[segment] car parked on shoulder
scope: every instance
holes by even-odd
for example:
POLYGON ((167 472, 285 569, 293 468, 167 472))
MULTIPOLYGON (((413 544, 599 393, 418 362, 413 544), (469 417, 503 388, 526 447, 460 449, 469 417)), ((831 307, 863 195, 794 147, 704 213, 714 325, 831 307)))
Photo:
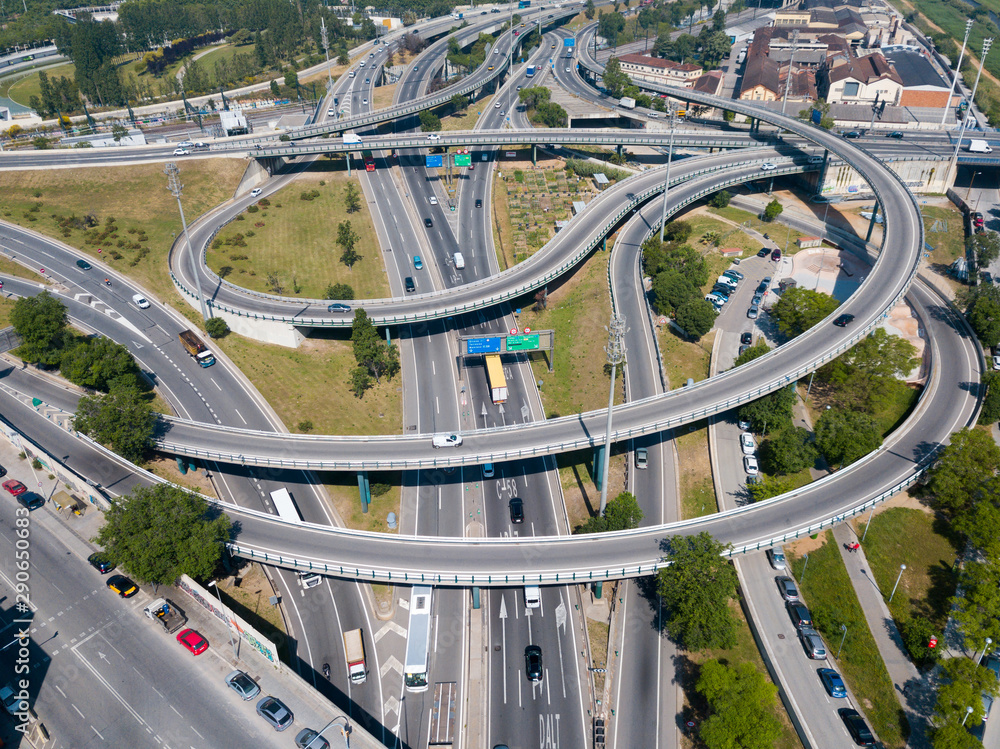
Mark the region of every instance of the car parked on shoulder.
POLYGON ((13 496, 16 497, 27 492, 27 487, 19 481, 11 479, 3 482, 2 487, 13 496))
POLYGON ((753 305, 748 308, 746 315, 748 319, 757 319, 759 314, 759 308, 757 305, 753 305))
POLYGON ((17 713, 28 707, 26 701, 22 706, 22 700, 18 699, 17 693, 9 683, 3 686, 0 690, 0 699, 7 713, 13 716, 17 713))
POLYGON ((783 576, 776 578, 776 583, 784 600, 789 601, 798 600, 799 598, 796 586, 794 580, 787 576, 783 576))
POLYGON ((767 291, 768 287, 768 283, 762 280, 758 285, 755 291, 755 295, 763 295, 767 291))
POLYGON ((740 343, 744 345, 748 345, 752 344, 752 331, 744 331, 740 337, 740 343))
POLYGON ((861 746, 871 746, 875 744, 874 736, 861 715, 856 710, 849 708, 840 708, 838 712, 850 736, 856 745, 861 746))
POLYGON ((756 449, 756 445, 752 434, 748 432, 742 432, 740 435, 740 441, 741 449, 744 455, 753 455, 756 449))
POLYGON ((194 655, 199 655, 207 650, 209 646, 208 641, 199 633, 196 630, 188 628, 181 631, 176 638, 179 643, 194 655))
POLYGON ((808 609, 803 603, 796 601, 788 601, 786 604, 786 609, 792 621, 796 628, 809 627, 813 626, 813 621, 810 613, 808 609))
POLYGON ((779 571, 782 571, 786 569, 786 560, 783 552, 779 549, 771 548, 766 551, 766 556, 772 568, 779 571))
POLYGON ((122 598, 129 598, 138 593, 139 589, 130 579, 122 575, 113 575, 108 579, 106 584, 108 588, 122 598))
POLYGON ((102 574, 106 574, 116 568, 109 556, 102 552, 95 552, 88 557, 88 562, 97 570, 102 574))
POLYGON ((723 272, 722 275, 732 278, 738 282, 744 280, 745 276, 741 272, 731 269, 730 269, 723 272))
POLYGON ((40 496, 31 492, 27 492, 16 497, 17 501, 26 509, 30 511, 38 509, 44 506, 44 499, 40 496))
POLYGON ((316 731, 309 728, 304 728, 296 737, 295 744, 298 749, 329 749, 330 745, 328 741, 316 731))
POLYGON ((242 671, 237 670, 230 673, 225 679, 226 685, 238 694, 242 700, 248 701, 254 698, 260 693, 261 689, 252 679, 249 675, 242 671))
POLYGON ((834 698, 846 698, 847 696, 845 684, 839 673, 832 669, 828 668, 818 669, 818 673, 825 689, 830 696, 834 698))
POLYGON ((819 660, 825 660, 827 656, 825 646, 819 633, 813 627, 800 627, 798 630, 798 636, 807 655, 810 659, 819 660))
POLYGON ((263 718, 277 731, 283 731, 290 727, 294 721, 294 717, 292 711, 280 700, 272 696, 263 697, 257 704, 256 709, 257 714, 263 718))

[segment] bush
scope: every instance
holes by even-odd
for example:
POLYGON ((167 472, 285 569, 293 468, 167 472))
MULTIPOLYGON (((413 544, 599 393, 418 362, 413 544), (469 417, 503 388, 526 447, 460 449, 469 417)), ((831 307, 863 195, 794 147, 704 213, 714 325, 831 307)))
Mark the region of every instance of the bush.
POLYGON ((257 213, 260 209, 255 205, 251 205, 246 208, 248 213, 257 213))
POLYGON ((228 325, 224 319, 217 317, 213 317, 206 321, 206 331, 211 338, 220 338, 226 336, 230 331, 228 325))
POLYGON ((314 427, 313 423, 309 420, 303 420, 298 423, 297 428, 300 432, 307 433, 312 431, 314 427))
POLYGON ((943 639, 943 633, 939 632, 929 620, 922 618, 913 618, 902 622, 899 625, 901 636, 911 657, 920 668, 926 668, 932 666, 942 657, 943 639), (935 648, 928 647, 931 637, 937 638, 938 644, 935 648))

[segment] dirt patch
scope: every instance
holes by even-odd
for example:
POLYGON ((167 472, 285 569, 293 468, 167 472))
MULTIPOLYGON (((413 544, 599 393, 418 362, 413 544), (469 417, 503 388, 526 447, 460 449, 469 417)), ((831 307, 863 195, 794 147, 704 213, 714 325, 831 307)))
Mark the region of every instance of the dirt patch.
MULTIPOLYGON (((259 564, 251 563, 243 568, 239 577, 239 585, 235 586, 235 578, 229 578, 219 584, 223 594, 237 604, 234 608, 238 614, 245 617, 252 625, 257 626, 259 622, 270 626, 262 627, 264 635, 268 635, 267 630, 285 632, 284 622, 278 607, 271 605, 270 598, 276 592, 259 564)), ((284 592, 290 595, 293 591, 284 592)))
MULTIPOLYGON (((591 658, 591 667, 595 669, 607 667, 607 661, 609 630, 609 624, 604 621, 597 621, 587 618, 587 627, 591 658)), ((598 695, 603 694, 606 674, 595 671, 593 674, 595 691, 598 695)))
POLYGON ((185 473, 181 472, 176 459, 164 456, 159 456, 151 459, 145 463, 143 467, 158 476, 180 486, 213 498, 217 497, 214 485, 204 470, 189 470, 185 473))
MULTIPOLYGON (((899 493, 892 498, 876 506, 872 517, 877 516, 890 509, 903 508, 917 510, 929 516, 934 516, 934 512, 929 506, 925 500, 915 496, 908 490, 899 493)), ((850 523, 856 535, 860 536, 864 533, 865 527, 868 522, 869 514, 865 514, 851 519, 850 523)))
POLYGON ((807 536, 783 545, 786 554, 792 554, 798 557, 801 557, 822 547, 826 541, 825 534, 818 534, 815 538, 807 536))

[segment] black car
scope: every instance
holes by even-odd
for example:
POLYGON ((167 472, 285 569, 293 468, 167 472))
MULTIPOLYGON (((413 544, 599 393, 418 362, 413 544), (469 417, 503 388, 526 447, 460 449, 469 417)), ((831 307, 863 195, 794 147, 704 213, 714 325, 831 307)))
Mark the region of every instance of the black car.
POLYGON ((873 734, 862 717, 856 710, 848 708, 841 708, 838 713, 843 721, 848 732, 856 745, 861 746, 871 746, 875 743, 873 734))
POLYGON ((850 139, 856 139, 862 137, 862 134, 858 131, 848 131, 843 134, 843 137, 850 139))
POLYGON ((76 265, 83 270, 90 270, 92 267, 90 263, 82 259, 76 260, 76 265))
POLYGON ((433 225, 432 219, 428 217, 429 218, 424 218, 424 223, 426 228, 431 228, 433 225))
POLYGON ((482 206, 482 200, 480 199, 476 199, 475 202, 475 207, 477 208, 481 208, 482 206))
POLYGON ((530 645, 525 648, 526 673, 529 680, 535 682, 541 681, 543 677, 542 664, 542 651, 540 647, 536 645, 530 645))
POLYGON ((0 466, 0 477, 4 477, 7 473, 7 469, 2 466, 0 466))
POLYGON ((764 294, 767 290, 768 286, 768 282, 761 281, 756 290, 754 295, 760 295, 764 294))
POLYGON ((770 249, 766 247, 762 247, 757 253, 757 257, 766 257, 770 254, 770 249))
POLYGON ((523 523, 524 519, 523 499, 514 496, 509 502, 510 523, 517 524, 523 523))
POLYGON ((44 499, 39 495, 28 492, 17 496, 16 499, 26 510, 34 510, 44 506, 44 499))
POLYGON ((887 138, 898 139, 902 139, 905 135, 899 131, 893 131, 886 135, 887 138))
POLYGON ((415 285, 413 277, 407 276, 409 277, 405 277, 404 282, 405 292, 411 292, 415 291, 415 285))
POLYGON ((741 345, 748 345, 752 343, 752 332, 746 331, 741 334, 740 341, 741 345))
POLYGON ((732 288, 724 284, 715 284, 711 292, 719 294, 723 296, 728 299, 732 292, 732 288))
POLYGON ((794 601, 788 601, 786 604, 786 609, 793 623, 797 628, 804 627, 811 627, 813 623, 810 612, 806 606, 800 602, 794 601))
POLYGON ((115 568, 114 564, 107 555, 102 552, 95 552, 88 557, 88 562, 102 574, 106 574, 115 568))
POLYGON ((843 314, 836 318, 833 324, 839 327, 845 327, 854 320, 854 315, 848 314, 843 314))

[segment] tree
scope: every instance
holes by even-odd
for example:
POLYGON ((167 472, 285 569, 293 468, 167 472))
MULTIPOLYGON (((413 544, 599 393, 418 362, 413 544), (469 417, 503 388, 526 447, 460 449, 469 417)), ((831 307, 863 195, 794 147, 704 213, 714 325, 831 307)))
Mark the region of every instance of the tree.
POLYGON ((601 15, 598 21, 598 35, 616 45, 618 36, 625 28, 625 18, 616 12, 614 13, 605 13, 601 15))
POLYGON ((338 223, 338 230, 336 242, 342 248, 343 252, 340 259, 349 269, 361 259, 361 256, 356 252, 355 247, 359 237, 352 227, 350 221, 346 221, 338 223))
POLYGON ((960 721, 953 721, 929 728, 929 736, 935 749, 983 749, 983 743, 974 737, 960 721))
POLYGON ((276 81, 272 79, 269 85, 271 93, 274 97, 280 97, 280 92, 279 87, 276 81))
POLYGON ((421 124, 421 130, 424 132, 433 132, 440 131, 442 128, 440 117, 427 110, 425 110, 420 112, 418 116, 421 124))
POLYGON ((954 723, 968 727, 979 725, 984 717, 981 695, 985 693, 995 696, 997 692, 997 680, 989 670, 981 666, 974 660, 962 657, 945 659, 940 677, 941 685, 939 689, 935 706, 935 721, 938 725, 954 723), (973 707, 972 712, 966 720, 967 707, 973 707))
POLYGON ((459 94, 455 94, 451 99, 450 103, 453 110, 457 112, 461 112, 467 109, 469 105, 469 100, 466 96, 459 94))
POLYGON ((346 211, 350 214, 360 211, 361 207, 361 195, 356 185, 353 181, 347 183, 344 193, 344 203, 346 211))
POLYGON ((761 466, 767 474, 791 474, 812 466, 816 458, 816 450, 810 440, 810 433, 802 427, 785 427, 763 443, 760 450, 761 466))
POLYGON ((991 348, 1000 344, 1000 288, 990 285, 981 285, 968 295, 963 295, 967 301, 966 316, 970 325, 983 345, 991 348))
POLYGON ((713 207, 721 209, 727 207, 730 203, 732 195, 728 191, 723 189, 714 194, 713 197, 709 200, 709 204, 713 207))
POLYGON ((716 314, 714 307, 707 301, 702 298, 697 298, 686 302, 677 309, 675 317, 676 322, 686 333, 691 338, 697 340, 710 331, 714 325, 716 314))
POLYGON ((206 331, 211 338, 216 339, 224 337, 230 332, 230 328, 224 319, 219 317, 212 317, 205 322, 206 331))
POLYGON ((107 392, 112 382, 129 383, 141 391, 145 383, 141 378, 137 364, 128 349, 124 346, 102 336, 94 339, 83 339, 65 352, 60 362, 61 373, 72 382, 80 386, 107 392))
POLYGON ((875 406, 891 385, 898 382, 897 377, 907 374, 920 362, 915 358, 916 348, 903 338, 888 333, 879 327, 858 344, 819 371, 822 379, 839 386, 838 392, 848 405, 859 408, 875 406))
POLYGON ((794 488, 792 482, 788 477, 782 476, 765 475, 754 483, 747 483, 747 491, 750 497, 754 502, 758 502, 775 497, 788 492, 794 488))
POLYGON ((766 354, 771 350, 765 339, 761 338, 742 353, 738 355, 734 362, 733 366, 737 367, 750 362, 766 354))
POLYGON ((542 102, 530 116, 530 120, 534 123, 540 124, 550 128, 562 127, 567 125, 568 115, 565 109, 558 104, 553 102, 542 102))
POLYGON ((971 510, 975 504, 982 499, 987 479, 993 478, 1000 467, 1000 448, 988 433, 980 430, 965 428, 951 435, 950 444, 940 452, 934 465, 928 472, 928 490, 931 495, 934 509, 952 519, 971 510))
POLYGON ((231 523, 227 516, 209 505, 203 498, 177 487, 165 484, 156 484, 149 487, 135 487, 130 494, 112 502, 104 517, 105 521, 94 540, 102 546, 110 559, 140 581, 162 585, 173 584, 182 573, 203 582, 210 579, 215 572, 223 556, 224 544, 231 536, 231 523))
POLYGON ((296 70, 289 69, 284 75, 284 85, 288 88, 296 88, 299 83, 296 70))
POLYGON ((734 619, 729 609, 729 602, 736 596, 737 578, 731 563, 722 556, 730 547, 717 541, 709 534, 704 532, 696 536, 673 536, 667 540, 667 560, 671 563, 658 572, 658 590, 663 599, 667 613, 666 625, 669 634, 688 650, 732 647, 736 641, 736 628, 734 619))
POLYGON ((952 617, 962 634, 966 647, 976 650, 984 648, 987 637, 995 642, 1000 641, 1000 559, 984 557, 982 561, 967 561, 960 574, 957 589, 960 593, 952 598, 952 617))
POLYGON ((623 492, 607 503, 603 515, 596 515, 591 517, 584 523, 575 529, 575 533, 583 534, 607 532, 625 530, 637 527, 643 517, 643 513, 635 496, 629 492, 623 492))
POLYGON ((753 664, 744 662, 731 667, 712 659, 701 666, 696 688, 708 703, 710 714, 700 727, 699 734, 708 749, 768 749, 775 746, 781 734, 781 725, 775 714, 777 688, 753 664))
POLYGON ((810 289, 796 287, 784 291, 779 300, 771 309, 771 316, 777 320, 779 332, 790 338, 797 337, 829 315, 840 305, 839 301, 829 295, 810 289))
MULTIPOLYGON (((723 30, 718 30, 708 36, 702 47, 702 60, 706 67, 713 67, 717 66, 719 62, 730 54, 732 46, 729 36, 723 30)), ((720 9, 719 13, 723 13, 720 9)))
POLYGON ((659 273, 654 277, 651 289, 653 297, 652 303, 658 314, 663 315, 670 315, 680 306, 690 300, 697 298, 700 294, 700 290, 683 274, 678 270, 670 268, 659 273))
POLYGON ((122 139, 128 136, 128 129, 119 122, 115 122, 112 126, 112 136, 115 142, 120 145, 122 139))
POLYGON ((584 13, 585 17, 589 20, 593 20, 595 16, 596 11, 595 6, 593 0, 587 0, 585 7, 584 13))
POLYGON ((762 215, 762 220, 769 222, 774 221, 783 211, 783 207, 779 201, 775 198, 768 203, 762 215))
MULTIPOLYGON (((620 98, 624 93, 625 87, 630 85, 631 81, 627 74, 622 72, 620 63, 617 57, 611 57, 606 64, 605 69, 602 75, 602 81, 610 96, 614 98, 620 98)), ((607 14, 601 16, 601 19, 606 18, 607 14)))
POLYGON ((862 412, 833 409, 824 412, 816 423, 815 434, 817 448, 831 466, 850 464, 880 447, 883 440, 881 430, 873 417, 862 412))
POLYGON ((351 337, 354 355, 357 363, 379 382, 383 376, 390 378, 399 370, 398 349, 395 345, 387 345, 379 335, 374 324, 363 309, 358 309, 355 314, 351 337))
POLYGON ((992 424, 1000 420, 1000 372, 985 372, 982 377, 981 381, 986 393, 983 400, 983 405, 978 420, 979 425, 987 425, 992 424))
POLYGON ((899 622, 899 626, 902 639, 911 657, 918 666, 922 668, 929 667, 942 658, 943 647, 930 647, 932 637, 942 642, 944 637, 942 632, 928 619, 921 616, 914 616, 899 622))
POLYGON ((978 269, 989 267, 990 263, 1000 257, 1000 234, 992 231, 975 233, 966 240, 967 257, 973 258, 978 269))
POLYGON ((739 419, 750 423, 754 432, 764 434, 780 430, 791 425, 792 410, 797 398, 793 384, 783 388, 750 402, 739 409, 739 419))
POLYGON ((48 366, 57 366, 61 357, 61 350, 68 340, 68 319, 65 307, 59 299, 44 291, 33 297, 22 297, 16 301, 10 315, 10 322, 23 341, 17 352, 24 360, 48 366))
POLYGON ((324 293, 324 298, 328 300, 354 300, 354 292, 353 287, 347 284, 339 283, 328 285, 324 293))
POLYGON ((149 403, 135 385, 112 382, 108 393, 82 397, 78 403, 77 412, 73 422, 74 429, 89 436, 99 443, 110 445, 112 449, 127 460, 134 462, 140 461, 148 450, 152 448, 155 423, 155 416, 149 403))

